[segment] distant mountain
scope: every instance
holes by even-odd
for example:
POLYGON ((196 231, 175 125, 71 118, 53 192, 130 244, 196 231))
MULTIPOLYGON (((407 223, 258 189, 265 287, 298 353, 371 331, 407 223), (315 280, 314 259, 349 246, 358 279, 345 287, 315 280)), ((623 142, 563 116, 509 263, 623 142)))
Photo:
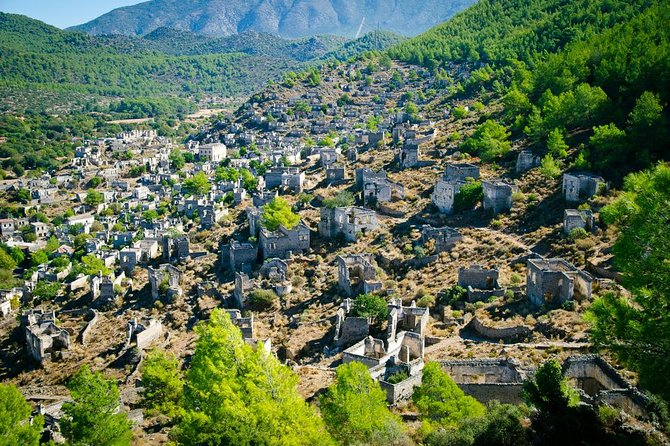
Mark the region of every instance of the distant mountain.
POLYGON ((250 31, 272 34, 288 38, 305 37, 328 34, 350 37, 355 37, 362 22, 365 30, 378 28, 409 36, 418 34, 444 21, 472 4, 476 0, 152 0, 140 4, 116 9, 90 22, 72 28, 95 35, 115 34, 144 36, 160 28, 170 28, 213 36, 227 36, 250 31))

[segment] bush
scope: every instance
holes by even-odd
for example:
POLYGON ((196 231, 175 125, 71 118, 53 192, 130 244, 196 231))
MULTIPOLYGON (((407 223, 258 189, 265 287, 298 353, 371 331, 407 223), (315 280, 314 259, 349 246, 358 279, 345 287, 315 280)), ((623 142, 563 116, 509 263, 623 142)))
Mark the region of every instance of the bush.
POLYGON ((408 372, 404 369, 402 369, 389 376, 385 381, 391 384, 397 384, 409 378, 409 376, 408 372))
POLYGON ((464 288, 457 285, 455 285, 450 288, 446 290, 440 300, 443 304, 447 305, 451 305, 457 302, 461 302, 467 300, 467 289, 464 288))
POLYGON ((255 310, 266 310, 275 307, 279 300, 279 296, 272 290, 267 290, 259 289, 253 291, 250 296, 250 303, 251 307, 255 310))
POLYGON ((434 306, 436 302, 436 297, 430 294, 426 294, 417 301, 416 303, 418 307, 429 307, 427 308, 434 306))
POLYGON ((619 411, 607 405, 603 405, 598 408, 598 416, 600 420, 603 425, 611 428, 615 425, 618 420, 620 415, 619 411))
POLYGON ((388 304, 384 298, 370 294, 363 294, 356 298, 352 311, 354 316, 363 317, 367 317, 379 321, 385 320, 389 316, 388 304))
POLYGON ((511 144, 509 140, 510 132, 502 125, 492 120, 488 120, 477 128, 473 135, 464 142, 463 147, 466 150, 475 153, 485 162, 489 162, 504 157, 511 149, 511 144))
POLYGON ((568 237, 571 240, 577 240, 584 239, 588 237, 588 235, 587 231, 583 228, 574 228, 569 232, 568 237))
POLYGON ((547 154, 541 161, 540 172, 544 177, 551 179, 557 178, 561 173, 560 167, 551 154, 547 154))
POLYGON ((458 193, 454 196, 454 210, 457 212, 474 208, 483 198, 483 188, 480 181, 471 181, 462 186, 458 193))

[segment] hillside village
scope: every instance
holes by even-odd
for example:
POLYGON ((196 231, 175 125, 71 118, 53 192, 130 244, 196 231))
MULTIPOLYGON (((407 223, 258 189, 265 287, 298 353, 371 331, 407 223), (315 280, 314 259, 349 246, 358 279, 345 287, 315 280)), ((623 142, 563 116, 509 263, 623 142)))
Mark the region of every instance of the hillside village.
POLYGON ((512 152, 496 163, 484 162, 462 150, 462 140, 499 111, 497 102, 482 94, 454 94, 458 85, 466 85, 479 66, 455 65, 441 78, 425 69, 396 62, 361 61, 351 64, 329 64, 305 77, 270 85, 229 116, 219 116, 182 144, 141 128, 106 139, 81 141, 74 159, 59 171, 0 183, 4 195, 22 200, 24 214, 0 220, 3 243, 11 250, 21 251, 32 267, 16 271, 14 286, 1 291, 0 378, 17 384, 47 418, 47 429, 56 440, 61 406, 68 398, 64 380, 86 362, 120 380, 122 405, 150 445, 168 440, 155 418, 144 416, 138 404, 140 363, 151 348, 163 347, 187 361, 196 338, 192 328, 215 309, 224 307, 249 344, 276 355, 300 375, 299 391, 310 401, 332 382, 338 364, 361 361, 386 392, 388 405, 408 417, 407 403, 427 361, 438 361, 461 388, 480 401, 521 402, 521 382, 549 357, 558 358, 586 404, 611 404, 635 417, 645 413, 649 400, 635 386, 636 377, 609 358, 596 355, 587 337, 583 313, 597 294, 620 287, 610 264, 613 236, 599 220, 598 210, 611 200, 610 179, 570 168, 549 179, 538 168, 543 154, 530 151, 527 140, 512 141, 512 152), (376 314, 364 313, 363 299, 386 302, 376 314), (268 220, 271 211, 287 216, 288 226, 268 220))

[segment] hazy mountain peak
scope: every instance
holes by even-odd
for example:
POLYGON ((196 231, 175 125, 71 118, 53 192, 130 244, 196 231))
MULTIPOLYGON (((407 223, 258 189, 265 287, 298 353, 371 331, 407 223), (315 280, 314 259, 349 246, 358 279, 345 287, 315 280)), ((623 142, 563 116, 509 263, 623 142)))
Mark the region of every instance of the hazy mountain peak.
POLYGON ((146 35, 159 28, 165 27, 214 36, 225 36, 248 31, 254 31, 279 35, 283 37, 301 37, 319 34, 331 34, 354 37, 363 21, 363 32, 379 27, 383 29, 406 35, 415 35, 447 19, 457 12, 472 4, 475 0, 152 0, 136 5, 116 9, 92 21, 73 28, 93 34, 146 35))

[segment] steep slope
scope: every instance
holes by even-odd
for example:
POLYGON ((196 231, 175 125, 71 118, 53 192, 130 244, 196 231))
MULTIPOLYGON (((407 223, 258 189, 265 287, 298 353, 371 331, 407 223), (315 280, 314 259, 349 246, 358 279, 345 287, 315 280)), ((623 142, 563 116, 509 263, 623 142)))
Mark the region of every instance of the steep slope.
POLYGON ((239 0, 152 0, 147 2, 114 10, 92 21, 74 28, 94 35, 111 34, 134 35, 145 35, 161 27, 180 29, 208 35, 223 36, 249 31, 275 34, 285 37, 302 37, 323 34, 332 34, 350 37, 355 36, 362 21, 368 24, 367 29, 376 27, 406 35, 415 35, 443 21, 472 4, 474 0, 259 0, 252 1, 239 0))
POLYGON ((402 43, 391 50, 391 57, 425 66, 433 66, 449 62, 471 61, 502 62, 512 58, 527 61, 531 60, 537 53, 558 51, 571 41, 581 40, 629 19, 656 2, 650 0, 481 0, 470 8, 414 39, 402 43))

